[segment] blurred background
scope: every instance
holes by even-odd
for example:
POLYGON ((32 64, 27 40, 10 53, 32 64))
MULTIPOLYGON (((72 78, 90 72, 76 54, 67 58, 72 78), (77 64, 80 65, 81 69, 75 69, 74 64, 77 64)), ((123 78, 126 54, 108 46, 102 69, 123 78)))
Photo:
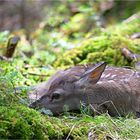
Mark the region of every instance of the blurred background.
MULTIPOLYGON (((106 27, 120 23, 124 21, 128 18, 140 11, 140 0, 0 0, 0 54, 3 54, 5 51, 7 40, 11 35, 16 35, 20 36, 20 42, 19 46, 16 50, 15 57, 19 58, 23 58, 24 62, 31 65, 35 65, 39 66, 50 65, 52 66, 56 60, 60 58, 64 52, 75 47, 80 45, 83 41, 89 38, 98 36, 104 31, 106 27)), ((72 60, 68 60, 67 64, 76 64, 80 62, 85 59, 85 52, 82 56, 78 56, 74 62, 72 60)), ((77 55, 77 51, 72 54, 77 55)), ((101 44, 96 45, 101 47, 101 44)))
POLYGON ((20 29, 24 29, 28 32, 32 31, 36 28, 40 26, 42 26, 47 30, 49 31, 59 27, 60 28, 65 32, 65 28, 73 30, 68 32, 72 32, 79 31, 87 32, 96 26, 106 26, 115 22, 121 21, 127 18, 131 15, 139 11, 140 9, 140 1, 138 0, 0 0, 0 30, 2 31, 7 30, 14 31, 20 29), (78 22, 78 26, 77 28, 77 24, 78 22), (73 28, 75 28, 75 31, 74 30, 73 28))
MULTIPOLYGON (((80 45, 82 42, 88 38, 97 36, 104 32, 105 28, 111 25, 123 22, 128 18, 140 11, 140 0, 0 0, 0 47, 0 54, 4 53, 7 40, 11 35, 16 35, 20 36, 21 41, 17 50, 15 56, 20 58, 24 58, 25 62, 34 65, 46 65, 48 64, 53 65, 54 61, 56 60, 66 51, 80 45)), ((83 56, 79 56, 78 60, 75 60, 74 65, 82 61, 85 57, 85 53, 83 56)), ((67 63, 73 64, 71 61, 67 63)), ((101 47, 101 44, 97 45, 101 47)), ((77 52, 74 52, 76 56, 77 52)))

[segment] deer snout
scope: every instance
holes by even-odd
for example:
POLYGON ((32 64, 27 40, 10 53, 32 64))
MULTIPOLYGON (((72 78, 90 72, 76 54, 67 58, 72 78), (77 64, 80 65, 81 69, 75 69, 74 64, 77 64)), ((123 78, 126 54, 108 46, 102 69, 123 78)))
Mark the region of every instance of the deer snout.
POLYGON ((43 105, 41 101, 42 100, 37 100, 35 101, 29 105, 30 108, 37 109, 42 108, 42 104, 43 105))
POLYGON ((29 105, 30 108, 39 109, 44 108, 42 107, 46 107, 44 106, 48 104, 48 100, 46 98, 45 99, 43 95, 42 97, 35 101, 29 105))
POLYGON ((29 106, 30 108, 34 108, 34 109, 39 105, 35 102, 31 103, 29 106))

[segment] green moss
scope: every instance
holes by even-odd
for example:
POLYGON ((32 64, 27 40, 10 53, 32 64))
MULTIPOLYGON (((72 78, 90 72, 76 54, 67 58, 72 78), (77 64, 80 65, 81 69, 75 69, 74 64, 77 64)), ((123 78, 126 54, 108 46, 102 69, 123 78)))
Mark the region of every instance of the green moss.
POLYGON ((41 120, 39 115, 40 114, 34 111, 24 107, 25 106, 19 106, 15 107, 9 107, 11 108, 5 107, 1 107, 0 110, 0 116, 1 120, 0 123, 0 127, 2 131, 0 131, 0 138, 8 138, 17 139, 15 138, 26 139, 37 138, 39 139, 47 137, 47 133, 43 128, 43 124, 44 126, 45 118, 43 121, 43 117, 41 120))
POLYGON ((53 117, 45 116, 41 114, 37 111, 29 108, 20 104, 15 104, 17 105, 5 106, 1 106, 0 111, 0 139, 54 139, 63 139, 67 138, 83 140, 84 139, 86 140, 89 132, 92 131, 96 132, 98 139, 102 139, 106 137, 106 136, 110 136, 113 138, 128 139, 132 139, 136 138, 137 139, 140 135, 140 126, 139 121, 138 119, 128 118, 112 118, 106 114, 99 116, 95 116, 95 117, 84 115, 78 116, 72 117, 74 118, 68 117, 63 117, 57 118, 53 117))
POLYGON ((109 63, 110 64, 119 66, 126 65, 131 65, 130 63, 125 60, 121 53, 121 49, 122 47, 126 47, 133 51, 134 52, 139 52, 140 50, 140 46, 136 41, 131 39, 129 36, 130 35, 136 32, 139 32, 140 30, 139 26, 140 22, 139 20, 135 20, 129 23, 123 23, 116 26, 109 27, 98 36, 96 37, 92 37, 82 42, 81 45, 63 54, 63 57, 59 57, 57 61, 54 64, 55 67, 58 67, 69 66, 81 63, 81 64, 86 63, 95 63, 101 61, 105 61, 109 63))
MULTIPOLYGON (((0 139, 48 139, 50 138, 61 139, 68 133, 69 129, 69 128, 62 123, 59 119, 51 117, 41 115, 38 111, 33 110, 23 104, 27 104, 27 100, 22 98, 22 95, 18 95, 13 89, 13 85, 12 87, 11 82, 9 84, 9 78, 7 74, 4 78, 1 74, 0 76, 0 84, 1 82, 0 91, 0 139)), ((15 77, 12 75, 14 80, 15 77)))
POLYGON ((38 112, 32 109, 30 109, 27 107, 20 105, 19 106, 7 107, 1 106, 0 111, 0 138, 3 139, 1 138, 24 139, 34 139, 32 138, 39 139, 45 139, 52 138, 61 139, 65 136, 63 135, 68 132, 68 127, 63 124, 59 119, 51 117, 46 117, 42 115, 38 112))

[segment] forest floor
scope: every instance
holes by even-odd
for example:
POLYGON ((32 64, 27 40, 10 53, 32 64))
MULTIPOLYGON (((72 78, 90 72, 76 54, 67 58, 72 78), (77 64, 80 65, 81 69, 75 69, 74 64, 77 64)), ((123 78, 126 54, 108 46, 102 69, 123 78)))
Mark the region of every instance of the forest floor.
POLYGON ((109 65, 133 67, 133 63, 131 63, 124 58, 120 50, 125 47, 136 53, 140 53, 140 39, 133 36, 136 33, 140 32, 140 20, 136 19, 114 25, 104 29, 99 28, 94 30, 80 38, 72 41, 61 34, 57 32, 49 33, 45 32, 42 27, 33 32, 31 35, 32 40, 27 40, 25 34, 22 30, 11 34, 7 31, 0 33, 0 45, 1 55, 5 54, 7 43, 9 38, 15 36, 19 36, 20 40, 13 57, 9 59, 0 60, 0 131, 0 139, 67 139, 75 139, 80 140, 89 139, 114 139, 112 140, 120 139, 131 140, 140 138, 140 119, 135 117, 131 114, 125 117, 110 117, 107 113, 99 116, 90 116, 85 109, 81 110, 81 114, 74 114, 66 112, 60 117, 49 116, 46 111, 44 115, 39 111, 29 108, 28 106, 31 102, 28 98, 27 94, 31 87, 43 81, 47 81, 50 76, 57 70, 66 68, 73 65, 80 64, 94 63, 102 61, 106 61, 109 65), (47 45, 43 42, 47 40, 47 45))

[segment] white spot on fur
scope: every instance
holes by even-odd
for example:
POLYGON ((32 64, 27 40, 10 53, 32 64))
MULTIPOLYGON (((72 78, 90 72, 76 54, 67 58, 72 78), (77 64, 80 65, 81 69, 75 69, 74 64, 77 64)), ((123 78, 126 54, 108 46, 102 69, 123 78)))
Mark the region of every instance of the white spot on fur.
POLYGON ((112 75, 111 78, 115 78, 116 76, 117 75, 112 75))
POLYGON ((105 75, 106 74, 102 74, 101 78, 102 76, 104 79, 105 75))
POLYGON ((111 83, 115 82, 112 80, 107 81, 110 83, 111 83))
POLYGON ((106 77, 105 78, 111 77, 109 76, 112 74, 108 74, 104 76, 106 77))
POLYGON ((102 84, 103 82, 102 81, 98 81, 98 84, 102 84))

